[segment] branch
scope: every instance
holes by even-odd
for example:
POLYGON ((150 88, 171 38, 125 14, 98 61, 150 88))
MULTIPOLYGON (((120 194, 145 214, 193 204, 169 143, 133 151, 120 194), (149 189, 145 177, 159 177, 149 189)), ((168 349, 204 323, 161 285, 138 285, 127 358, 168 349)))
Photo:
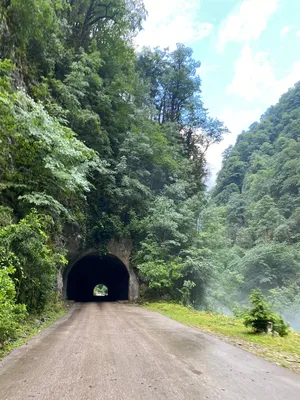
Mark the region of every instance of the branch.
POLYGON ((107 19, 111 20, 116 23, 116 19, 115 18, 117 15, 117 13, 116 13, 111 16, 106 15, 104 16, 100 16, 96 18, 87 24, 87 26, 91 26, 95 24, 102 19, 107 19))

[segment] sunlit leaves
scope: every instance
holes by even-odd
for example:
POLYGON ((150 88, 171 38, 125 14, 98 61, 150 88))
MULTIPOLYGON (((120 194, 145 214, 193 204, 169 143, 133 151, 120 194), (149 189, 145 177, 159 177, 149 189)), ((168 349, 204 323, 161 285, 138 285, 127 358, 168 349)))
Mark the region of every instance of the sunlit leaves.
MULTIPOLYGON (((9 147, 9 161, 2 170, 2 181, 13 180, 14 185, 23 184, 23 190, 19 190, 19 199, 26 195, 28 201, 31 195, 31 203, 34 203, 31 191, 44 192, 48 199, 53 198, 52 204, 56 203, 63 210, 65 204, 69 203, 69 196, 72 194, 82 197, 91 189, 90 176, 94 171, 105 172, 105 163, 101 163, 95 152, 79 141, 71 130, 63 126, 46 112, 41 104, 36 103, 22 92, 9 94, 2 92, 0 98, 2 104, 1 123, 7 128, 2 131, 0 138, 2 143, 7 145, 4 149, 9 147)), ((41 198, 38 205, 36 194, 35 206, 41 205, 41 198)))

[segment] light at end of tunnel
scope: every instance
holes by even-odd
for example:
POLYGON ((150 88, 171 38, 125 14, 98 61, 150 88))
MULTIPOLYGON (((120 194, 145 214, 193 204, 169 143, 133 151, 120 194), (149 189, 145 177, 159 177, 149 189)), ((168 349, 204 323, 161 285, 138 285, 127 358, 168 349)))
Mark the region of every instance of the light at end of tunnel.
POLYGON ((102 284, 97 284, 99 285, 96 285, 93 291, 93 295, 97 297, 103 297, 108 296, 108 288, 106 286, 102 284))

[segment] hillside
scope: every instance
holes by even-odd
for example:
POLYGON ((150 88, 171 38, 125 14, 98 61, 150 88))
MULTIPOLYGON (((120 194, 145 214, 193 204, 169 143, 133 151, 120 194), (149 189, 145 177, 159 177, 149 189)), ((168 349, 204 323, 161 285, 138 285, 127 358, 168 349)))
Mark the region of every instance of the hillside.
POLYGON ((203 227, 202 236, 214 234, 213 240, 208 245, 215 253, 212 257, 217 272, 222 278, 218 285, 216 300, 230 308, 234 307, 234 302, 242 302, 252 289, 259 287, 270 296, 270 300, 279 311, 284 313, 289 321, 299 328, 300 318, 300 143, 300 82, 284 94, 275 106, 270 107, 262 117, 259 123, 255 123, 238 137, 236 144, 224 153, 223 165, 218 177, 216 186, 213 191, 210 206, 203 212, 203 227))

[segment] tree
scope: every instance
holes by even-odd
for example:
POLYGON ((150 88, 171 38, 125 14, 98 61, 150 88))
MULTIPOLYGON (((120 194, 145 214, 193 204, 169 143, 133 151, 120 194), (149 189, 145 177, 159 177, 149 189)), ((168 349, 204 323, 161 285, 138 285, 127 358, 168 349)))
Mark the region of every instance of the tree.
MULTIPOLYGON (((30 0, 30 8, 27 3, 21 0, 4 0, 0 3, 2 19, 1 40, 2 46, 0 55, 2 59, 9 58, 13 59, 26 83, 40 75, 46 75, 54 71, 56 60, 61 58, 65 29, 63 21, 59 19, 59 14, 64 6, 64 0, 30 0)), ((22 79, 18 78, 19 87, 22 83, 22 79)))
POLYGON ((150 86, 150 93, 157 112, 156 119, 162 124, 169 122, 174 122, 179 124, 185 143, 186 150, 189 157, 194 158, 198 158, 204 154, 212 143, 220 141, 222 137, 227 131, 222 122, 208 116, 207 110, 205 109, 201 100, 201 81, 197 72, 201 64, 193 59, 193 50, 181 44, 177 44, 177 48, 170 53, 167 48, 163 51, 157 48, 152 52, 149 48, 144 48, 139 57, 138 66, 142 73, 145 80, 149 82, 150 86))
POLYGON ((270 196, 264 196, 261 200, 256 203, 252 210, 251 222, 251 226, 254 228, 256 235, 258 241, 269 241, 273 239, 275 230, 284 220, 275 204, 273 200, 270 196))
MULTIPOLYGON (((245 295, 258 287, 266 294, 278 293, 279 298, 284 298, 283 293, 290 288, 299 273, 299 226, 298 222, 299 196, 299 130, 300 84, 298 83, 285 94, 276 105, 271 107, 261 118, 260 122, 252 124, 247 131, 239 135, 236 144, 225 153, 222 168, 218 176, 216 187, 212 191, 211 206, 217 206, 216 213, 226 210, 226 218, 222 223, 222 227, 216 227, 216 231, 225 232, 223 252, 229 255, 230 262, 226 258, 221 261, 218 274, 214 279, 219 282, 223 274, 228 274, 228 264, 230 268, 230 273, 238 278, 235 286, 230 284, 235 281, 223 280, 225 288, 231 288, 230 295, 221 296, 222 304, 230 305, 227 300, 231 298, 231 309, 233 301, 246 302, 245 295)), ((211 282, 214 293, 218 293, 215 289, 217 285, 211 282)), ((290 309, 290 305, 286 305, 286 310, 290 309)))
POLYGON ((243 274, 245 278, 244 289, 248 292, 255 288, 262 288, 265 292, 273 288, 286 286, 291 282, 299 270, 300 266, 299 261, 299 255, 296 249, 288 247, 284 244, 272 244, 263 244, 254 247, 245 254, 238 262, 237 268, 243 271, 243 274))
POLYGON ((86 50, 93 39, 101 41, 101 35, 107 31, 112 31, 118 29, 119 36, 121 30, 129 35, 135 34, 136 30, 141 29, 141 22, 146 16, 146 12, 142 1, 138 0, 114 0, 110 1, 106 0, 68 0, 69 6, 66 13, 71 29, 71 37, 72 45, 78 50, 81 46, 86 50))
POLYGON ((255 333, 267 333, 269 328, 272 333, 277 332, 281 336, 287 336, 289 327, 283 320, 280 316, 273 312, 272 313, 271 307, 267 304, 266 299, 259 290, 253 290, 250 296, 250 300, 253 307, 243 313, 244 323, 246 327, 251 327, 255 333))

